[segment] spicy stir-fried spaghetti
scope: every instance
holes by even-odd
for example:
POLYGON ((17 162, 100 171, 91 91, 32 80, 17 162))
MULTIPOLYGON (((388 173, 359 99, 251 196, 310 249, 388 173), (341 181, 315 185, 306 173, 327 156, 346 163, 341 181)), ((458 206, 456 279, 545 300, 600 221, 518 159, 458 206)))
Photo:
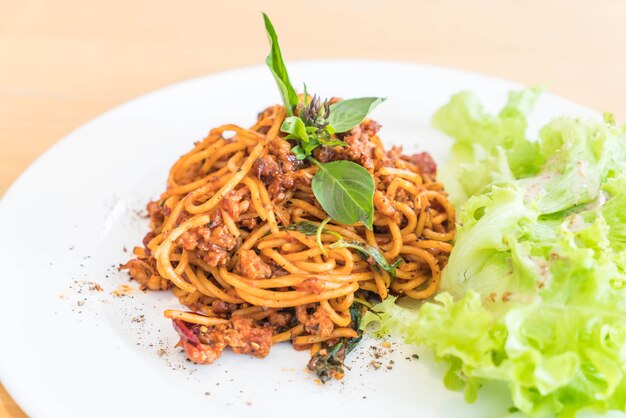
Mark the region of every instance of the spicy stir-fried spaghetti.
POLYGON ((341 377, 341 368, 320 371, 320 363, 337 341, 357 341, 359 318, 370 302, 386 298, 389 293, 421 299, 431 296, 438 287, 441 270, 446 264, 454 235, 454 213, 441 184, 435 180, 435 164, 427 153, 404 156, 398 146, 386 152, 377 134, 380 125, 368 118, 348 132, 335 135, 348 146, 318 147, 313 154, 318 161, 350 160, 367 169, 375 179, 373 230, 360 224, 344 225, 332 220, 320 226, 328 217, 312 192, 311 181, 317 169, 316 165, 296 159, 280 128, 285 118, 285 107, 276 105, 259 114, 257 122, 249 130, 232 124, 213 129, 208 136, 174 164, 168 177, 166 190, 157 201, 148 204, 151 228, 144 240, 144 247, 135 249, 136 257, 124 266, 143 288, 153 290, 170 289, 190 311, 167 310, 165 316, 172 319, 188 357, 196 363, 212 363, 228 345, 235 352, 265 357, 274 343, 290 340, 296 349, 310 349, 315 356, 308 367, 327 377, 341 377), (395 270, 382 268, 374 255, 381 255, 389 265, 401 259, 395 270))

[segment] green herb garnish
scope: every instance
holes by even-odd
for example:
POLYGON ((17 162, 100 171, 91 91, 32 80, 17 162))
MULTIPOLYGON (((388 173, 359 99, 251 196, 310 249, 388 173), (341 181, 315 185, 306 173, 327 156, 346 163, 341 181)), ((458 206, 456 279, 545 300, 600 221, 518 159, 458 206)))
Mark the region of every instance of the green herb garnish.
POLYGON ((319 168, 312 180, 312 189, 315 196, 328 215, 337 221, 344 224, 353 224, 359 221, 363 223, 368 229, 372 230, 374 182, 372 175, 363 167, 353 162, 343 160, 322 164, 309 156, 307 159, 319 168))
POLYGON ((306 221, 301 222, 292 224, 284 227, 285 230, 297 231, 310 236, 316 234, 319 226, 315 223, 306 221))
MULTIPOLYGON (((286 230, 290 230, 297 231, 309 236, 316 235, 320 227, 320 225, 313 222, 307 221, 304 221, 289 225, 283 228, 286 230)), ((338 233, 334 231, 322 227, 323 232, 334 236, 338 239, 342 239, 342 236, 338 233)))
POLYGON ((301 122, 294 126, 296 122, 292 120, 286 120, 281 127, 281 131, 290 134, 284 139, 289 140, 296 140, 297 145, 291 148, 297 159, 303 160, 312 155, 313 150, 319 146, 348 146, 344 141, 331 137, 336 132, 335 128, 329 124, 328 120, 331 106, 330 107, 327 101, 322 102, 317 96, 314 96, 309 104, 305 98, 305 105, 300 109, 298 117, 294 116, 288 119, 297 119, 301 122), (292 132, 296 128, 298 129, 298 133, 292 132))
POLYGON ((323 130, 329 125, 330 106, 327 100, 322 102, 320 98, 314 95, 310 103, 306 103, 300 111, 299 116, 304 122, 308 126, 323 130))
POLYGON ((353 303, 349 309, 352 321, 351 327, 357 331, 358 337, 352 338, 343 338, 338 342, 331 346, 327 342, 323 343, 322 348, 316 354, 312 356, 307 366, 307 368, 316 374, 323 384, 335 377, 343 376, 344 372, 344 364, 346 356, 357 346, 362 337, 362 330, 360 330, 360 325, 363 314, 362 306, 357 303, 353 303))
POLYGON ((334 128, 335 132, 347 132, 362 122, 375 107, 387 99, 383 98, 373 97, 363 97, 365 98, 349 99, 341 101, 330 106, 330 113, 328 117, 328 123, 334 128))
POLYGON ((374 305, 366 300, 362 298, 358 297, 354 297, 354 299, 353 299, 355 303, 358 303, 364 306, 368 309, 372 309, 374 305))
POLYGON ((349 241, 341 240, 330 245, 329 248, 350 248, 355 250, 364 256, 369 261, 379 268, 389 273, 392 279, 396 277, 396 268, 405 261, 401 258, 397 260, 392 264, 390 264, 378 248, 367 244, 355 241, 349 241))
POLYGON ((283 122, 281 126, 281 131, 290 134, 284 139, 288 140, 293 139, 298 141, 307 142, 309 141, 309 137, 304 122, 299 117, 295 116, 288 116, 283 122))
POLYGON ((264 23, 271 47, 270 52, 266 59, 266 63, 273 75, 277 83, 287 114, 291 116, 298 103, 298 96, 290 81, 282 56, 276 32, 270 20, 267 15, 263 12, 264 23))
POLYGON ((344 100, 330 106, 327 100, 323 101, 314 95, 309 104, 305 85, 304 103, 297 116, 293 114, 299 102, 298 97, 291 83, 285 66, 275 30, 267 15, 263 14, 266 29, 270 42, 271 49, 266 61, 277 83, 288 115, 281 127, 281 131, 288 134, 285 139, 295 142, 292 151, 298 160, 307 160, 318 167, 312 181, 313 193, 326 213, 333 219, 344 224, 354 224, 361 221, 371 231, 374 211, 373 203, 374 183, 372 175, 363 167, 350 161, 335 161, 328 163, 321 163, 313 157, 313 151, 320 146, 348 146, 334 134, 349 131, 363 121, 374 108, 386 99, 371 97, 344 100))
POLYGON ((351 352, 357 345, 362 338, 363 331, 360 328, 361 321, 364 314, 364 311, 361 305, 357 303, 354 303, 350 306, 349 311, 352 322, 351 327, 358 333, 358 337, 348 339, 347 344, 347 353, 351 352))

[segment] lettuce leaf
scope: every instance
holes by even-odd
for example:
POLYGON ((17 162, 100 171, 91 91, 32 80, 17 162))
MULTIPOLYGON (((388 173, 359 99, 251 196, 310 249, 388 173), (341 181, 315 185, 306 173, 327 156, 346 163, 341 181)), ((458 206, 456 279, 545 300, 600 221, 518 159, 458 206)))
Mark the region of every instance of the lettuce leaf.
POLYGON ((507 182, 516 178, 525 177, 535 174, 543 164, 543 157, 540 153, 538 143, 527 140, 525 133, 527 126, 526 116, 534 107, 542 91, 541 87, 510 93, 507 102, 497 116, 486 113, 478 98, 472 92, 462 92, 452 96, 449 102, 435 113, 432 120, 434 126, 455 139, 451 152, 451 160, 440 176, 449 189, 460 190, 458 194, 451 196, 452 202, 456 204, 479 192, 488 185, 507 182))
POLYGON ((443 383, 452 390, 464 388, 467 400, 474 400, 481 385, 488 379, 508 384, 514 405, 523 413, 535 417, 545 416, 574 417, 579 410, 606 411, 612 409, 626 411, 626 128, 611 121, 594 121, 563 117, 553 120, 541 129, 537 140, 528 140, 525 134, 526 117, 539 92, 532 90, 511 94, 508 103, 498 115, 486 114, 474 95, 466 93, 457 95, 433 116, 435 125, 457 139, 452 152, 458 165, 451 170, 457 175, 472 170, 476 173, 471 179, 457 178, 465 194, 456 196, 459 223, 456 243, 442 278, 442 293, 422 305, 417 312, 398 306, 392 298, 384 301, 364 318, 363 327, 375 322, 382 332, 399 331, 409 343, 427 345, 439 360, 447 362, 449 367, 443 383))

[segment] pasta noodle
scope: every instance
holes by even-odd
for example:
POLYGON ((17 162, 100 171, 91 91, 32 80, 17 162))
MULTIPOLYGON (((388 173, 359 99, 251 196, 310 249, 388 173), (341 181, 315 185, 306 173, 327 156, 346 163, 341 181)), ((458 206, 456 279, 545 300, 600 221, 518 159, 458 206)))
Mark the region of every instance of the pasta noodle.
POLYGON ((136 257, 123 266, 145 289, 156 290, 170 289, 189 310, 166 310, 165 317, 172 319, 189 359, 199 363, 211 363, 227 345, 237 352, 264 357, 274 343, 290 340, 297 349, 309 349, 314 356, 321 356, 336 341, 360 337, 354 315, 391 294, 421 299, 428 298, 436 291, 454 239, 454 213, 441 184, 436 182, 434 164, 426 153, 406 157, 397 146, 386 152, 377 134, 380 125, 368 119, 341 137, 349 147, 320 147, 315 157, 321 161, 349 159, 368 169, 375 181, 373 230, 360 224, 344 225, 331 220, 320 228, 328 216, 316 199, 310 186, 316 167, 296 160, 279 128, 286 117, 283 106, 272 106, 260 114, 255 125, 247 129, 231 124, 212 129, 207 137, 174 164, 167 179, 167 189, 158 200, 148 205, 151 222, 143 247, 134 249, 136 257), (343 241, 377 250, 390 265, 402 259, 395 272, 384 268, 355 248, 335 245, 343 241), (319 227, 319 243, 314 234, 319 227))

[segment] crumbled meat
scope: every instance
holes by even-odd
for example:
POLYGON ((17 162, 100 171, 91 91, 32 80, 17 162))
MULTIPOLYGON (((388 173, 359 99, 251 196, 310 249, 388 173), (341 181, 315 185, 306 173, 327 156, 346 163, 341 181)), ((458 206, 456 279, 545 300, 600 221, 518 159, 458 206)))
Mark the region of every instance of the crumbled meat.
POLYGON ((315 149, 313 153, 315 158, 321 162, 327 162, 347 159, 358 163, 370 171, 373 171, 375 167, 375 152, 377 148, 376 144, 369 139, 376 134, 380 128, 379 123, 369 120, 365 120, 347 133, 340 137, 349 147, 319 147, 315 149))
POLYGON ((277 327, 284 327, 290 324, 292 318, 292 314, 288 312, 273 312, 268 318, 269 323, 277 327))
POLYGON ((263 327, 255 325, 252 318, 236 318, 232 320, 232 327, 226 338, 228 344, 236 354, 250 354, 260 358, 266 357, 272 345, 272 337, 273 331, 272 327, 263 327))
POLYGON ((403 148, 402 146, 393 146, 389 151, 388 149, 387 153, 386 157, 390 160, 395 161, 401 158, 402 154, 403 148))
POLYGON ((309 305, 300 305, 295 307, 296 315, 297 319, 303 324, 307 332, 324 337, 329 336, 334 328, 333 322, 332 321, 322 307, 318 305, 308 304, 309 305), (309 313, 310 309, 314 312, 309 313))
POLYGON ((299 164, 291 150, 291 145, 286 141, 280 138, 276 138, 269 142, 268 147, 269 154, 259 159, 255 164, 253 171, 256 175, 266 186, 271 200, 275 202, 282 202, 286 197, 286 192, 295 188, 294 172, 299 168, 299 164))
POLYGON ((242 354, 250 354, 260 358, 267 356, 272 345, 272 327, 266 327, 255 325, 252 318, 235 318, 229 324, 207 327, 189 323, 177 319, 173 319, 173 325, 180 337, 179 343, 184 349, 189 359, 195 363, 204 364, 210 364, 220 357, 225 347, 230 346, 235 353, 242 354))
POLYGON ((199 336, 200 330, 200 326, 182 321, 183 320, 173 319, 173 326, 180 337, 179 345, 183 347, 188 358, 193 362, 199 364, 211 364, 220 357, 223 350, 227 345, 224 332, 226 326, 218 326, 207 328, 207 332, 202 334, 202 341, 199 336))
POLYGON ((182 245, 184 249, 188 251, 192 251, 196 248, 198 244, 198 240, 202 237, 192 229, 193 230, 186 231, 179 239, 180 244, 182 245))
POLYGON ((257 226, 258 222, 256 219, 257 218, 248 218, 250 219, 245 219, 240 221, 241 225, 250 230, 252 230, 257 226))
POLYGON ((237 309, 237 305, 225 302, 222 300, 216 299, 218 300, 214 300, 211 304, 213 312, 218 315, 221 315, 230 313, 237 309))
POLYGON ((158 202, 154 201, 148 203, 146 208, 152 225, 155 227, 162 225, 164 221, 164 214, 162 213, 162 209, 158 202))
POLYGON ((270 260, 270 266, 272 269, 272 277, 280 277, 285 276, 290 274, 289 272, 285 270, 272 260, 270 260))
POLYGON ((270 266, 263 261, 253 250, 242 250, 239 251, 239 259, 235 267, 237 272, 250 279, 256 280, 259 279, 266 279, 272 276, 272 272, 270 266))
POLYGON ((297 161, 294 154, 291 151, 291 145, 286 141, 280 138, 275 138, 268 143, 269 153, 276 156, 282 172, 285 173, 296 170, 297 168, 297 161))
POLYGON ((284 200, 286 196, 285 193, 286 191, 294 188, 295 181, 294 183, 293 175, 291 173, 287 174, 279 174, 275 176, 268 187, 268 193, 272 201, 279 202, 284 200))
POLYGON ((351 160, 360 164, 369 171, 373 171, 374 167, 374 151, 377 145, 370 141, 369 130, 362 129, 362 125, 358 125, 353 128, 348 136, 343 139, 349 145, 345 150, 347 157, 351 160))
POLYGON ((436 175, 437 168, 436 164, 430 154, 426 152, 421 152, 423 153, 414 154, 405 158, 410 162, 417 166, 423 173, 434 179, 436 175))
POLYGON ((230 233, 227 227, 223 226, 219 226, 211 230, 210 238, 199 245, 199 248, 207 252, 203 259, 209 264, 214 267, 225 264, 228 260, 228 252, 234 248, 237 242, 236 238, 230 233))
POLYGON ((225 249, 229 250, 233 249, 236 243, 236 239, 230 232, 226 226, 219 226, 212 229, 211 234, 209 239, 204 239, 209 242, 211 245, 215 245, 225 249))
POLYGON ((269 181, 273 178, 280 173, 280 168, 275 156, 270 154, 268 154, 258 160, 255 165, 256 177, 265 182, 269 181))
POLYGON ((339 160, 342 160, 346 159, 344 148, 339 146, 333 147, 320 146, 313 150, 313 155, 315 159, 323 163, 339 160))
POLYGON ((377 122, 373 120, 369 119, 366 119, 359 125, 361 129, 363 134, 365 134, 369 137, 375 136, 380 130, 382 126, 377 122))
POLYGON ((235 236, 231 234, 227 227, 223 225, 220 225, 212 228, 206 227, 197 227, 185 232, 178 240, 185 250, 192 251, 199 249, 204 253, 202 257, 207 263, 214 267, 225 264, 228 259, 228 253, 236 246, 237 242, 235 236))
POLYGON ((241 202, 244 197, 245 193, 241 191, 232 190, 224 196, 224 198, 221 203, 221 207, 226 211, 236 223, 239 219, 241 214, 247 210, 250 201, 241 202), (242 203, 249 203, 244 207, 242 207, 242 203))

